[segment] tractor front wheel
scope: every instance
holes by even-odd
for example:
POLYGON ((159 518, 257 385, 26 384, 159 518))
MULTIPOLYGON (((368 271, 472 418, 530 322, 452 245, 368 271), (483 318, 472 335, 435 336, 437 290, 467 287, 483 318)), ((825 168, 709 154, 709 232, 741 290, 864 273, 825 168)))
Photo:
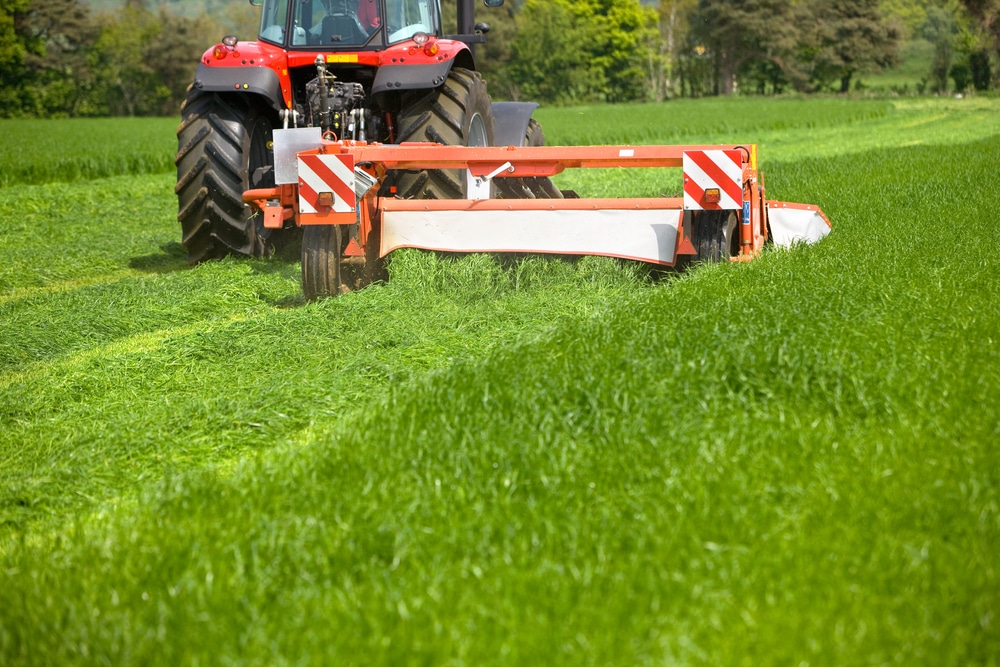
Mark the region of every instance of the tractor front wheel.
POLYGON ((338 295, 341 291, 342 282, 341 273, 342 238, 341 225, 309 225, 304 227, 302 242, 302 277, 303 291, 307 300, 311 300, 338 295))
POLYGON ((735 211, 725 210, 717 211, 697 211, 692 217, 693 230, 692 237, 693 244, 697 252, 697 260, 703 262, 722 262, 738 255, 740 250, 740 242, 737 215, 735 211))

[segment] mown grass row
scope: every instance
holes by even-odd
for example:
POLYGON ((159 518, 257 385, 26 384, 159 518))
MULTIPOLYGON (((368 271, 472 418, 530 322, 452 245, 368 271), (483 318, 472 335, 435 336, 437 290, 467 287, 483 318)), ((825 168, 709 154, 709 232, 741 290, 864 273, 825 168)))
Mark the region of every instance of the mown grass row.
MULTIPOLYGON (((1000 469, 993 449, 1000 436, 1000 373, 997 239, 990 211, 998 177, 988 166, 1000 139, 985 134, 977 144, 883 148, 855 154, 847 176, 842 158, 777 153, 767 166, 770 192, 787 199, 822 203, 837 227, 820 245, 769 253, 751 264, 708 267, 662 284, 613 261, 501 263, 476 255, 455 263, 417 252, 395 255, 389 284, 317 304, 301 303, 294 263, 224 262, 187 269, 175 251, 169 176, 141 218, 124 219, 121 249, 110 233, 79 244, 75 270, 43 276, 26 265, 8 272, 4 319, 3 353, 0 489, 6 489, 0 559, 0 655, 4 664, 98 663, 389 664, 990 664, 1000 652, 996 623, 1000 469)), ((78 212, 79 224, 126 206, 124 180, 90 185, 97 199, 78 212)), ((24 231, 3 241, 10 258, 20 245, 44 261, 44 236, 24 231)))

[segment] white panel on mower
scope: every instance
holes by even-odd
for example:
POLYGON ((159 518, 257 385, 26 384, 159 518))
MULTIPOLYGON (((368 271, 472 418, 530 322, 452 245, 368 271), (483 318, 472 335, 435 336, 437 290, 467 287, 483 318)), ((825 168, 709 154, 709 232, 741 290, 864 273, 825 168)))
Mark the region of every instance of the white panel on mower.
POLYGON ((743 171, 741 150, 719 149, 717 150, 700 150, 684 151, 682 159, 684 190, 684 210, 739 210, 743 208, 742 176, 743 171), (710 189, 718 190, 719 201, 715 204, 704 204, 702 198, 705 192, 710 189))
POLYGON ((382 256, 398 248, 409 247, 440 251, 467 252, 512 252, 601 255, 671 265, 676 259, 678 232, 683 212, 678 210, 550 210, 538 211, 498 210, 411 211, 387 210, 383 213, 383 231, 380 251, 382 256))
POLYGON ((317 127, 304 128, 276 129, 272 133, 274 161, 275 185, 298 184, 298 177, 296 153, 319 148, 322 143, 321 128, 317 127))
POLYGON ((299 210, 303 213, 317 213, 324 207, 333 212, 344 213, 356 211, 357 200, 353 154, 348 153, 342 154, 301 154, 297 157, 298 178, 299 210), (323 196, 329 197, 328 203, 323 203, 323 196))
POLYGON ((796 243, 811 243, 819 241, 830 232, 830 225, 817 207, 807 205, 773 201, 767 201, 768 221, 774 245, 788 247, 796 243))

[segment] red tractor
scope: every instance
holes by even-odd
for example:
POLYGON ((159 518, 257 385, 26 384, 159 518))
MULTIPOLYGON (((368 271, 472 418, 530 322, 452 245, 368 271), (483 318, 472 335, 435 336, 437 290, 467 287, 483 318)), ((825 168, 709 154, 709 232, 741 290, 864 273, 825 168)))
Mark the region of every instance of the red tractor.
MULTIPOLYGON (((457 35, 443 35, 439 0, 249 0, 263 6, 258 41, 240 42, 231 34, 203 54, 184 105, 178 131, 177 175, 178 216, 190 262, 230 255, 267 256, 296 225, 290 220, 284 229, 268 229, 241 197, 246 190, 274 186, 273 129, 319 127, 324 138, 387 144, 423 142, 468 146, 518 146, 543 144, 540 127, 531 117, 536 103, 492 103, 475 62, 472 44, 484 42, 489 26, 474 20, 474 0, 457 0, 457 35)), ((399 170, 388 185, 400 199, 464 199, 470 186, 462 170, 399 170)), ((497 196, 511 198, 560 197, 548 179, 510 179, 497 180, 497 196)), ((484 0, 485 7, 499 7, 505 0, 484 0)))

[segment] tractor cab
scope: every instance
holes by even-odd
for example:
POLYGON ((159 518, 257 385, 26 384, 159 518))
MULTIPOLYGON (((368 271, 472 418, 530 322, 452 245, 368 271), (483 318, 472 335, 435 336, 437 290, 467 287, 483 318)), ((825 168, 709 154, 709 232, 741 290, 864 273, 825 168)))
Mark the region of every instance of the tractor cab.
POLYGON ((376 50, 411 38, 418 33, 438 36, 442 34, 439 0, 256 0, 263 5, 259 39, 280 46, 290 48, 302 48, 315 51, 376 50))

